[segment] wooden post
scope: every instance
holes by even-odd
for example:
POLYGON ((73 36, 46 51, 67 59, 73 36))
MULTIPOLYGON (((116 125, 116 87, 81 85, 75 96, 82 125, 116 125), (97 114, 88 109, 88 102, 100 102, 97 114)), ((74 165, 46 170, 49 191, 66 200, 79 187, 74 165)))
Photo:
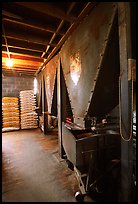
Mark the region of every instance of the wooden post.
POLYGON ((132 107, 132 78, 130 73, 132 72, 131 66, 127 66, 129 65, 128 61, 132 56, 131 42, 132 44, 131 32, 130 9, 130 2, 119 2, 118 5, 118 12, 119 34, 119 38, 120 60, 120 102, 119 100, 120 106, 120 122, 121 144, 121 182, 120 201, 123 202, 128 202, 132 201, 133 187, 132 189, 133 183, 133 149, 132 120, 132 112, 133 114, 132 107))

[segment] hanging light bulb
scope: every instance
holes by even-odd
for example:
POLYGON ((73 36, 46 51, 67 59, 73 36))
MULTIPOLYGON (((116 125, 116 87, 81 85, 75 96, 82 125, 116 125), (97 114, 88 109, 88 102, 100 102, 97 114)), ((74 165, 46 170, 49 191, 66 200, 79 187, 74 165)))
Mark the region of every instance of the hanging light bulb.
POLYGON ((11 67, 13 66, 13 61, 10 59, 8 59, 6 63, 6 66, 11 67))

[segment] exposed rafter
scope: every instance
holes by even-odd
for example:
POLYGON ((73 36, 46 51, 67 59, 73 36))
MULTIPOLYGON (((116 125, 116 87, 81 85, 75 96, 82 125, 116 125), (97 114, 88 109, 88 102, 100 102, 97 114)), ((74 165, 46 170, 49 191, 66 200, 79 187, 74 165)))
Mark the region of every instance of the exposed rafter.
POLYGON ((65 12, 60 9, 56 8, 56 9, 48 4, 48 3, 45 4, 44 2, 38 3, 40 2, 16 2, 16 4, 21 5, 28 8, 33 9, 35 11, 37 11, 41 13, 47 14, 54 17, 61 19, 63 19, 71 23, 76 19, 74 16, 65 14, 65 12))
MULTIPOLYGON (((57 34, 57 32, 58 34, 60 30, 64 23, 64 19, 62 19, 56 31, 53 35, 49 42, 49 43, 46 48, 45 52, 42 52, 44 53, 40 56, 43 57, 45 55, 50 47, 50 45, 53 41, 57 34)), ((72 2, 67 12, 67 16, 69 14, 75 5, 77 3, 73 2, 72 2)))
MULTIPOLYGON (((11 31, 8 31, 6 36, 8 37, 6 38, 11 38, 15 39, 19 40, 18 39, 23 41, 39 44, 46 45, 50 42, 48 40, 40 38, 25 34, 21 33, 17 33, 16 31, 12 31, 12 33, 9 32, 11 31)), ((3 34, 2 37, 4 36, 3 34)))
MULTIPOLYGON (((17 53, 11 53, 11 58, 13 59, 17 59, 26 60, 40 62, 44 62, 44 59, 40 57, 34 57, 26 55, 19 54, 17 53)), ((2 52, 2 58, 8 57, 7 52, 2 52)))
MULTIPOLYGON (((29 22, 26 20, 22 21, 24 22, 17 20, 12 19, 4 17, 3 16, 3 21, 7 22, 11 22, 12 23, 21 25, 31 28, 39 30, 46 32, 54 33, 55 32, 55 28, 51 27, 53 26, 46 25, 45 28, 43 25, 43 27, 39 25, 37 24, 39 23, 33 22, 29 22)), ((60 35, 62 35, 65 33, 59 32, 60 35)))
MULTIPOLYGON (((20 47, 10 45, 7 47, 12 48, 24 50, 32 51, 36 52, 40 52, 40 53, 44 50, 33 49, 25 47, 27 48, 23 47, 20 46, 20 47)), ((6 45, 4 44, 1 45, 4 47, 6 47, 6 45)))
POLYGON ((57 45, 52 51, 49 55, 48 57, 42 66, 37 70, 36 75, 42 70, 43 70, 43 67, 51 60, 54 55, 59 49, 63 44, 65 41, 69 36, 76 28, 85 16, 98 4, 96 3, 88 2, 87 4, 80 14, 77 19, 70 27, 66 33, 60 40, 57 45))
POLYGON ((12 73, 16 75, 16 73, 24 75, 35 75, 39 73, 45 66, 58 52, 64 43, 67 39, 77 27, 85 16, 88 14, 97 3, 95 2, 61 2, 57 3, 49 2, 2 2, 2 22, 4 26, 6 34, 6 40, 5 42, 4 32, 2 32, 2 72, 6 73, 6 61, 8 57, 8 53, 6 47, 6 42, 10 52, 11 59, 14 63, 13 70, 7 68, 9 76, 12 73))

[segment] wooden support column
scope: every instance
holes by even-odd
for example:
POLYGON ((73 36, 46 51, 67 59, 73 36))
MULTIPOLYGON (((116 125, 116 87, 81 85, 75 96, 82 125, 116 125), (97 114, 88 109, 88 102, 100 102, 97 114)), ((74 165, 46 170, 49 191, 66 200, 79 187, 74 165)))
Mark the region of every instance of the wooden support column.
POLYGON ((132 69, 131 63, 129 63, 129 59, 133 58, 132 57, 132 51, 131 46, 132 42, 131 33, 131 29, 130 8, 130 2, 119 2, 118 5, 118 14, 119 32, 119 36, 120 58, 120 110, 120 122, 121 144, 121 180, 120 201, 123 202, 129 202, 133 200, 132 196, 133 192, 133 150, 132 121, 132 88, 132 79, 131 75, 132 69))

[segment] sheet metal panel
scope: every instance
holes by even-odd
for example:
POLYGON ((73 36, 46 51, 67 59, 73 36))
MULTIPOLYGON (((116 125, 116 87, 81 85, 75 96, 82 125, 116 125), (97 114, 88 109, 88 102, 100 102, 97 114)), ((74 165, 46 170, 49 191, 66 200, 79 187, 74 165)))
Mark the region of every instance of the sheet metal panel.
POLYGON ((97 155, 100 150, 101 149, 105 149, 109 151, 105 152, 107 151, 104 152, 107 153, 106 158, 103 158, 110 160, 111 158, 115 159, 120 158, 120 135, 118 134, 97 134, 93 135, 92 133, 88 133, 80 131, 81 132, 76 134, 76 133, 72 131, 72 132, 68 129, 67 128, 63 122, 62 124, 63 136, 62 140, 63 142, 63 146, 67 155, 68 160, 69 160, 82 172, 87 172, 88 168, 89 168, 90 156, 92 152, 97 152, 97 155))
POLYGON ((120 68, 119 57, 119 44, 118 25, 118 21, 117 14, 116 12, 110 32, 108 43, 106 47, 101 65, 96 82, 93 93, 90 100, 91 101, 88 110, 88 115, 92 117, 93 116, 97 117, 103 116, 109 113, 114 107, 118 105, 119 99, 119 87, 118 89, 119 81, 120 68))
POLYGON ((48 106, 48 112, 51 113, 52 100, 53 98, 54 88, 56 76, 56 72, 58 64, 58 56, 56 55, 52 60, 47 63, 49 64, 46 64, 44 71, 45 84, 46 90, 46 95, 48 106))
POLYGON ((62 48, 60 54, 62 67, 70 99, 71 99, 71 105, 73 109, 73 113, 75 117, 84 117, 87 109, 90 102, 89 100, 91 95, 91 92, 95 82, 95 78, 97 78, 98 70, 98 66, 101 59, 101 54, 103 51, 108 33, 109 27, 111 23, 111 19, 114 11, 114 3, 105 3, 105 2, 97 5, 88 17, 87 16, 84 20, 72 35, 65 43, 62 48))

